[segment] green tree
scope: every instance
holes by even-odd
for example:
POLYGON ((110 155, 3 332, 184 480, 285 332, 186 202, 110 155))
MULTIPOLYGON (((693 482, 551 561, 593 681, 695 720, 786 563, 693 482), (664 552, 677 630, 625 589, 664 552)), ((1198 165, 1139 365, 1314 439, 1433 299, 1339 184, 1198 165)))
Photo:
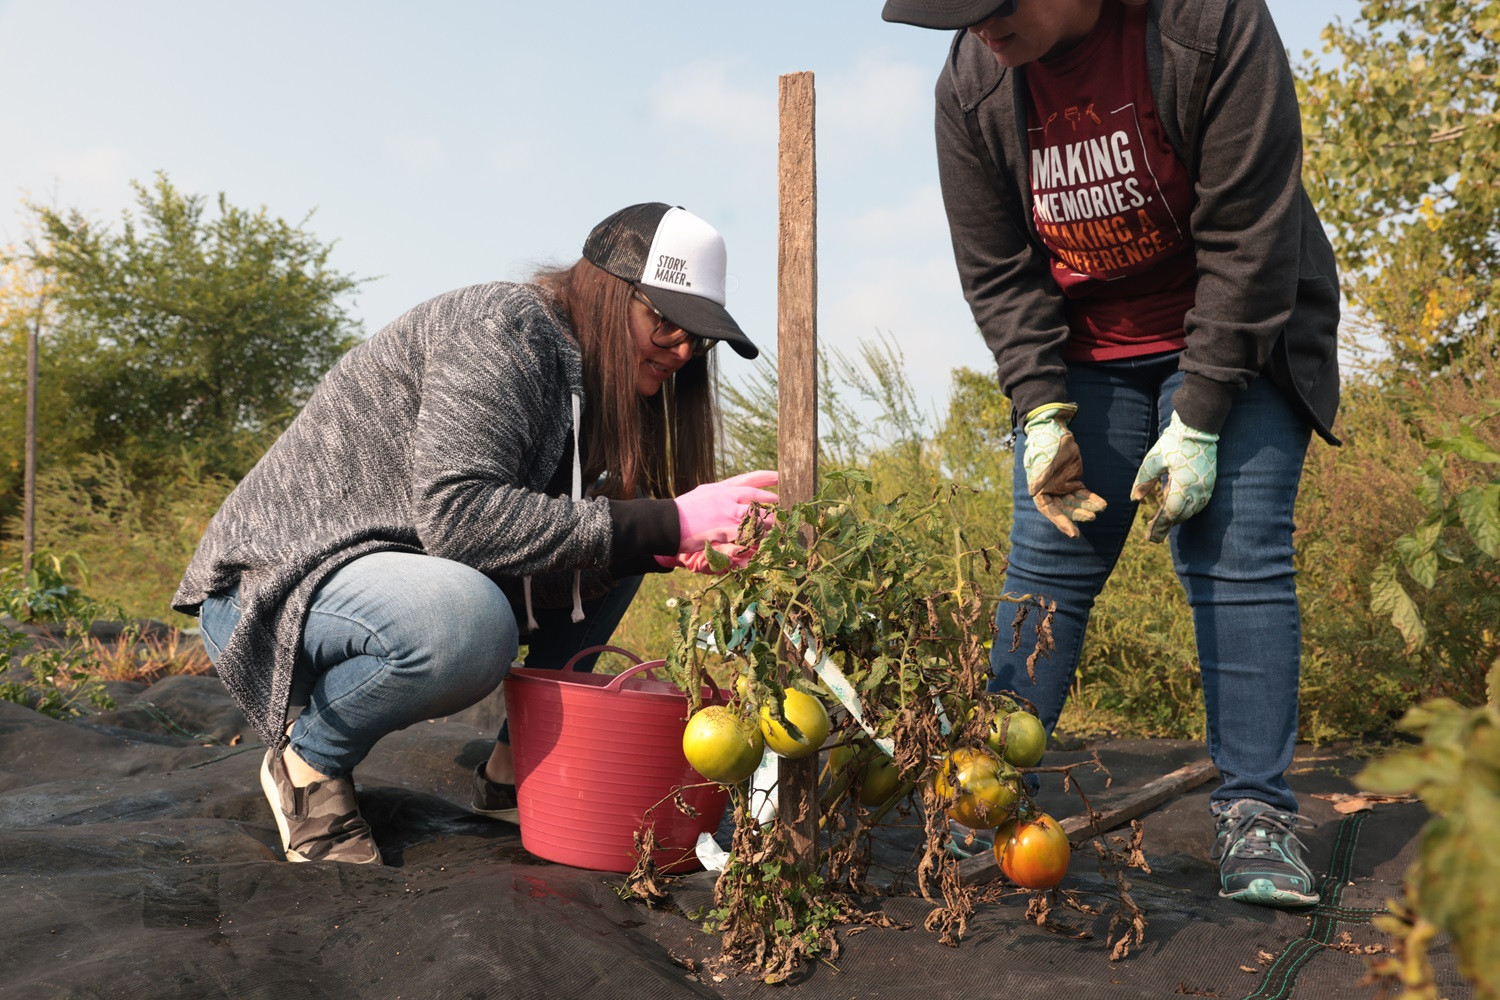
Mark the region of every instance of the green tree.
POLYGON ((1325 58, 1301 69, 1299 83, 1306 143, 1305 177, 1345 269, 1344 289, 1353 306, 1397 364, 1432 370, 1468 354, 1470 368, 1485 366, 1494 360, 1500 319, 1500 184, 1500 87, 1500 0, 1363 0, 1355 23, 1336 22, 1323 32, 1325 58))
POLYGON ((233 206, 221 193, 211 214, 203 197, 180 193, 163 173, 149 186, 136 184, 136 214, 126 213, 118 229, 95 224, 79 213, 31 205, 35 232, 21 256, 24 265, 49 277, 56 320, 43 339, 41 405, 50 411, 44 455, 53 461, 72 454, 109 453, 144 480, 179 462, 185 450, 201 458, 207 471, 238 479, 257 458, 265 443, 290 421, 322 374, 356 341, 359 330, 341 303, 359 282, 329 267, 330 248, 299 225, 233 206))
MULTIPOLYGON (((820 471, 867 464, 876 453, 903 454, 920 468, 926 424, 917 411, 914 392, 906 376, 905 358, 893 338, 886 336, 874 341, 860 341, 855 359, 834 348, 818 352, 818 460, 820 471)), ((768 351, 742 383, 722 386, 725 441, 724 466, 731 471, 777 467, 779 418, 778 369, 775 354, 768 351)))
POLYGON ((25 442, 26 359, 29 336, 46 322, 49 292, 36 273, 10 253, 0 250, 0 518, 15 513, 23 490, 25 442))
POLYGON ((952 383, 947 416, 934 438, 945 474, 955 481, 977 488, 993 490, 1008 497, 1012 480, 1014 431, 1011 421, 1011 404, 1000 388, 993 372, 987 374, 968 368, 957 368, 952 371, 952 383))

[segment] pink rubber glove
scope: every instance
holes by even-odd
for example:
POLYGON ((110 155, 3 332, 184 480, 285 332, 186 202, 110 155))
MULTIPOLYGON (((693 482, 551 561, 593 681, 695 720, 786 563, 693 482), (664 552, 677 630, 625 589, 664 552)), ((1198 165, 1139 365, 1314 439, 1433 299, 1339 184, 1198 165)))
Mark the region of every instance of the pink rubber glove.
MULTIPOLYGON (((700 554, 705 544, 734 543, 753 502, 775 506, 779 501, 777 495, 759 487, 776 485, 778 477, 775 471, 759 470, 714 483, 703 484, 675 499, 679 516, 680 539, 678 549, 680 559, 694 553, 700 554)), ((767 510, 761 514, 763 522, 769 522, 773 515, 767 510)))

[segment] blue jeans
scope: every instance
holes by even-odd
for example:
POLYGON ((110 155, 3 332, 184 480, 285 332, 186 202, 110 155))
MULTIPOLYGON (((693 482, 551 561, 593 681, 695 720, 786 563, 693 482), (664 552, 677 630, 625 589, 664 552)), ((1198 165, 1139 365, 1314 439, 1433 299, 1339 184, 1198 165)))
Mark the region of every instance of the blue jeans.
MULTIPOLYGON (((332 574, 315 592, 301 638, 292 690, 292 705, 304 706, 290 733, 291 747, 314 769, 333 778, 350 773, 382 737, 420 721, 451 715, 483 699, 498 686, 516 658, 520 639, 516 613, 496 583, 466 564, 419 554, 380 551, 357 559, 332 574)), ((215 662, 240 616, 237 586, 207 598, 199 614, 206 650, 215 662)), ((546 640, 553 646, 566 641, 560 637, 546 640)), ((638 578, 627 588, 632 595, 638 578)))
MULTIPOLYGON (((1169 534, 1174 567, 1192 609, 1206 711, 1208 750, 1223 779, 1210 801, 1216 810, 1241 797, 1263 801, 1278 809, 1296 812, 1296 799, 1285 779, 1297 737, 1301 626, 1293 571, 1293 511, 1310 430, 1273 385, 1259 378, 1237 397, 1219 438, 1217 485, 1208 506, 1169 534)), ((1014 654, 1007 647, 1013 608, 1002 603, 996 615, 1000 634, 993 648, 991 690, 1010 690, 1034 702, 1049 733, 1057 722, 1078 665, 1090 612, 1125 544, 1138 506, 1128 495, 1145 453, 1170 420, 1172 395, 1183 382, 1177 353, 1070 367, 1067 391, 1080 408, 1069 424, 1081 450, 1084 484, 1105 498, 1109 506, 1094 523, 1080 524, 1080 538, 1069 539, 1039 513, 1027 491, 1023 464, 1024 432, 1017 439, 1013 490, 1015 507, 1005 591, 1043 594, 1058 601, 1053 626, 1055 653, 1036 662, 1036 683, 1026 673, 1029 637, 1014 654)))

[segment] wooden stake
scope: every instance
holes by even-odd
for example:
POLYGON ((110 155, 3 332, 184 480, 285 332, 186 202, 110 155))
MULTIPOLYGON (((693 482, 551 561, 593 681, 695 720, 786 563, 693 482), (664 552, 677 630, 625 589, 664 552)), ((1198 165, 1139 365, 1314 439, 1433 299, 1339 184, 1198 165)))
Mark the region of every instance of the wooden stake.
POLYGON ((779 404, 778 441, 781 497, 792 503, 809 500, 816 491, 817 409, 816 303, 816 204, 813 73, 805 72, 780 76, 780 96, 778 298, 778 370, 779 404))
MULTIPOLYGON (((780 137, 779 141, 778 358, 779 413, 778 430, 779 495, 787 505, 809 500, 816 492, 817 466, 816 241, 815 124, 813 73, 801 72, 779 77, 780 137)), ((779 767, 778 817, 801 868, 809 872, 817 867, 817 755, 795 761, 783 760, 779 767)))

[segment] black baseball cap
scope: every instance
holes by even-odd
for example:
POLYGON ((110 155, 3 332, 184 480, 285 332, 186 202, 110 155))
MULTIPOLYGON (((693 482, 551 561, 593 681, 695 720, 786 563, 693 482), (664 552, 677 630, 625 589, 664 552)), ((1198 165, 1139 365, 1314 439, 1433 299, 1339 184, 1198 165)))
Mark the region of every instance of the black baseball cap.
POLYGON ((727 253, 722 236, 704 220, 682 208, 658 202, 631 205, 610 215, 592 230, 583 247, 583 257, 610 274, 642 287, 653 306, 671 323, 698 337, 727 342, 742 358, 755 359, 760 352, 726 310, 727 253))
POLYGON ((1005 0, 999 3, 994 0, 886 0, 881 17, 888 22, 903 23, 928 28, 950 30, 964 29, 994 17, 1008 17, 1015 13, 1018 0, 1005 0))

